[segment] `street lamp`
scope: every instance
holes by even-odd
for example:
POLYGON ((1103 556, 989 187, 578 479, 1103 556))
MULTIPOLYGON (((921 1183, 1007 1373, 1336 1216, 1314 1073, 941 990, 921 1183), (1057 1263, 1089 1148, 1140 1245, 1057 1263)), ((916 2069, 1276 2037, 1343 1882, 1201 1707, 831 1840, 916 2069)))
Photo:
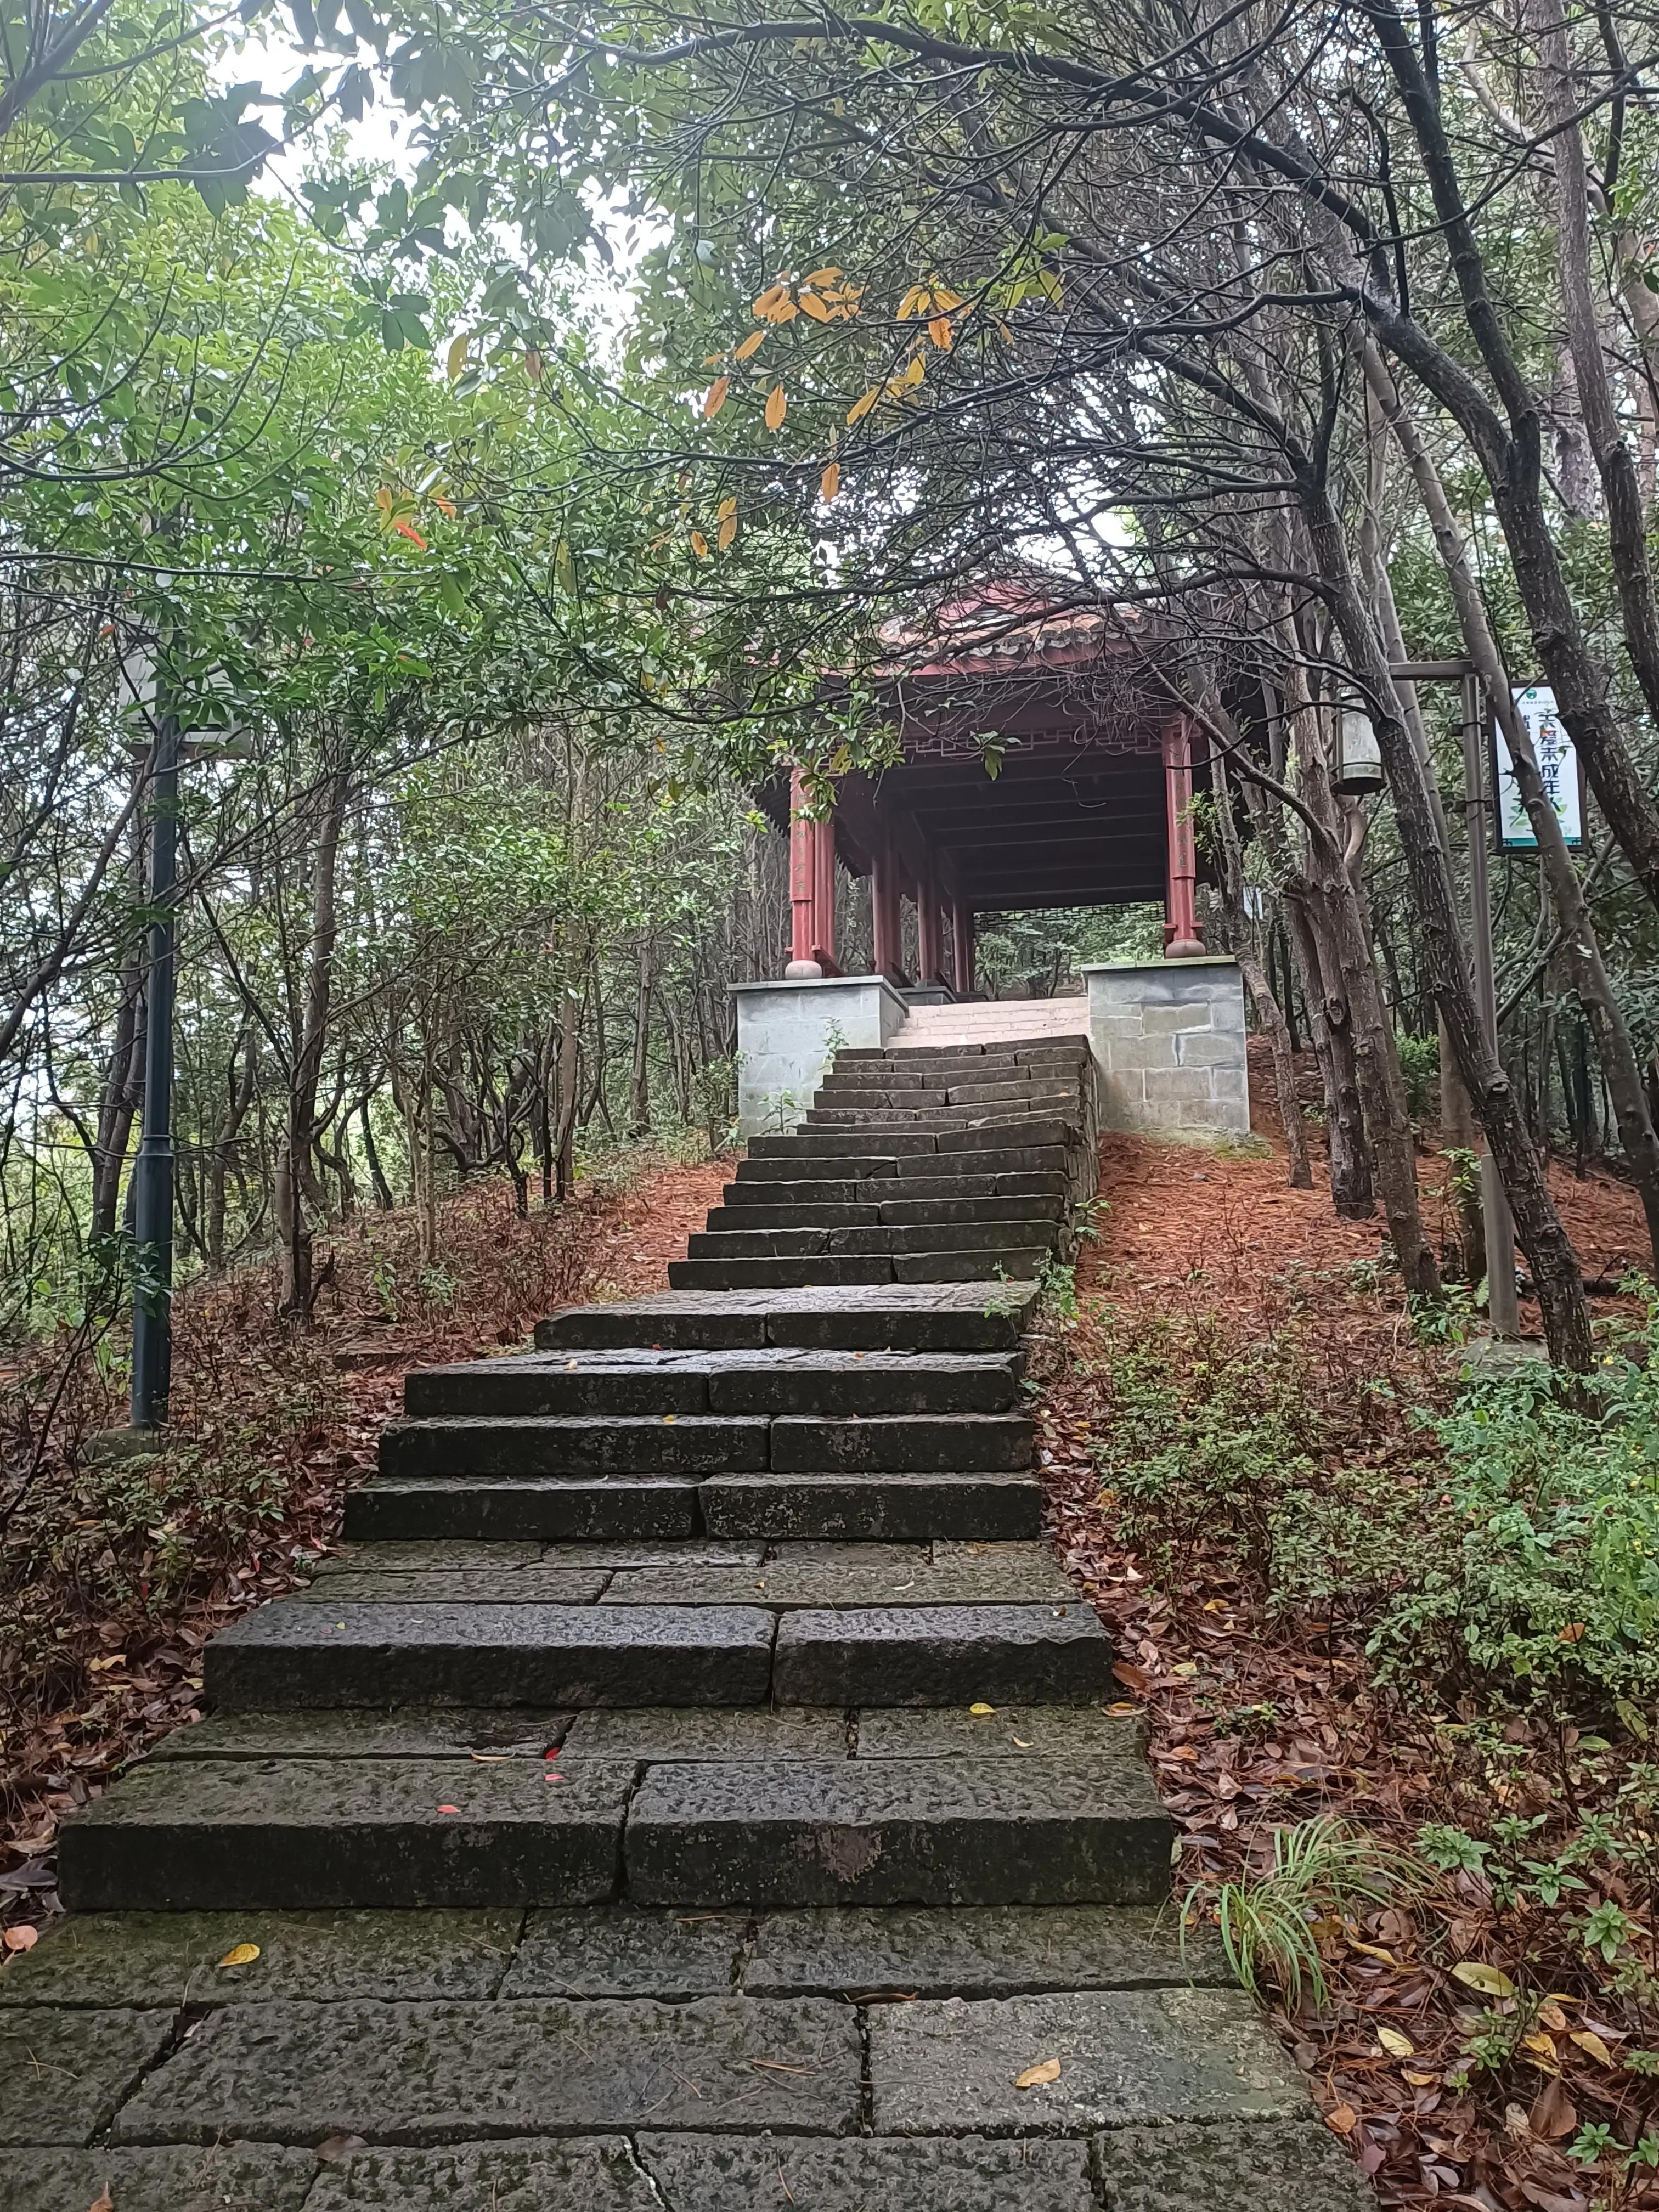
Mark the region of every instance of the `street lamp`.
POLYGON ((1346 703, 1336 709, 1336 756, 1334 788, 1343 795, 1358 797, 1373 794, 1383 788, 1385 779, 1380 745, 1370 719, 1361 708, 1346 703))
POLYGON ((133 1173, 134 1233, 139 1270, 134 1297, 130 1422, 133 1432, 152 1432, 166 1423, 170 1384, 174 1159, 172 1130, 173 1077, 179 769, 182 760, 246 757, 251 748, 243 732, 182 733, 170 684, 158 671, 153 641, 134 637, 119 650, 120 687, 126 711, 148 721, 150 730, 149 898, 145 966, 145 1057, 142 1136, 133 1173))

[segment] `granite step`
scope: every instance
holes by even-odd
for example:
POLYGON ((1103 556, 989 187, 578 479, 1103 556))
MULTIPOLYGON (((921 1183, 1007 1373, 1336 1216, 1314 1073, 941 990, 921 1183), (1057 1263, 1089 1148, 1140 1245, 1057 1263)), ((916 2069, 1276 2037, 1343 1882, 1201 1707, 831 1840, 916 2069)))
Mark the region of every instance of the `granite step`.
POLYGON ((564 1542, 690 1539, 699 1533, 699 1485, 693 1478, 599 1478, 588 1480, 450 1479, 378 1480, 346 1497, 343 1525, 344 1536, 353 1540, 514 1540, 564 1542))
POLYGON ((684 1289, 605 1305, 562 1309, 538 1325, 534 1339, 541 1349, 567 1352, 631 1346, 657 1349, 731 1349, 766 1346, 902 1352, 1014 1351, 1019 1344, 1030 1291, 1011 1291, 990 1298, 980 1286, 808 1286, 720 1293, 684 1289))
POLYGON ((564 1604, 356 1602, 276 1602, 258 1608, 214 1638, 204 1654, 204 1695, 217 1712, 433 1704, 578 1709, 590 1705, 740 1705, 762 1701, 769 1694, 775 1616, 757 1607, 614 1607, 564 1604))
POLYGON ((753 1218, 761 1209, 747 1206, 709 1212, 706 1231, 691 1234, 688 1248, 690 1258, 794 1257, 842 1254, 865 1256, 933 1250, 1011 1247, 1024 1249, 1054 1237, 1056 1217, 1035 1212, 1030 1200, 994 1201, 933 1201, 950 1210, 912 1220, 879 1218, 844 1227, 830 1224, 802 1230, 785 1226, 789 1216, 779 1208, 777 1222, 763 1224, 753 1218))
POLYGON ((207 1911, 252 1907, 396 1907, 592 1903, 615 1895, 625 1810, 639 1771, 634 1761, 586 1761, 554 1783, 541 1760, 456 1759, 288 1759, 159 1762, 137 1769, 64 1826, 61 1842, 60 1891, 68 1911, 207 1911))
POLYGON ((870 1205, 881 1209, 921 1199, 967 1200, 1032 1197, 1062 1201, 1066 1188, 1064 1174, 1053 1170, 1036 1175, 975 1173, 951 1177, 948 1191, 939 1188, 937 1177, 897 1176, 829 1182, 736 1179, 727 1186, 721 1202, 726 1209, 848 1204, 870 1205))
POLYGON ((1032 1464, 1034 1427, 1028 1413, 1012 1411, 994 1413, 875 1414, 866 1417, 821 1414, 779 1414, 770 1423, 769 1466, 772 1472, 968 1473, 1019 1471, 1032 1464))
POLYGON ((703 1528, 710 1536, 729 1540, 918 1542, 934 1538, 963 1541, 1023 1541, 1038 1539, 1042 1530, 1043 1493, 1040 1483, 1030 1474, 743 1474, 709 1478, 696 1493, 703 1528))
POLYGON ((1140 1761, 966 1759, 867 1762, 704 1762, 649 1766, 631 1802, 623 1850, 629 1895, 639 1904, 708 1909, 738 1896, 757 1910, 836 1905, 1149 1905, 1166 1898, 1174 1829, 1140 1761))
POLYGON ((389 1423, 380 1439, 379 1464, 382 1475, 398 1480, 537 1475, 558 1477, 673 1475, 695 1477, 713 1472, 767 1467, 769 1425, 760 1417, 659 1414, 605 1415, 446 1416, 389 1423))
POLYGON ((871 1285, 889 1280, 898 1283, 994 1282, 1000 1275, 1027 1281, 1039 1276, 1050 1252, 1047 1241, 1042 1245, 896 1253, 882 1258, 848 1258, 829 1255, 778 1258, 690 1259, 669 1263, 670 1280, 676 1288, 706 1290, 805 1287, 829 1285, 871 1285))
POLYGON ((410 1417, 524 1418, 598 1409, 611 1396, 622 1399, 617 1412, 635 1414, 652 1395, 664 1410, 748 1417, 786 1413, 900 1413, 1000 1412, 1013 1406, 1017 1387, 1015 1366, 1011 1356, 820 1351, 791 1346, 706 1352, 628 1350, 542 1352, 414 1371, 405 1381, 405 1403, 410 1417))
POLYGON ((1112 1646, 1091 1609, 1075 1598, 1062 1603, 861 1607, 788 1612, 778 1624, 773 1655, 772 1693, 777 1704, 809 1705, 965 1706, 970 1704, 1086 1704, 1111 1694, 1112 1646))

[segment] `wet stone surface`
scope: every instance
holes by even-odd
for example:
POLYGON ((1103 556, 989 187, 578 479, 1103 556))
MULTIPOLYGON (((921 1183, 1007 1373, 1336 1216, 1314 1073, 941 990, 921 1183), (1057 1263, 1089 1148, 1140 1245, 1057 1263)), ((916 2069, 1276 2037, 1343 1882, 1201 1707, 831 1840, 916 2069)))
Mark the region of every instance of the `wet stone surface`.
POLYGON ((818 1999, 771 2003, 726 1996, 673 2005, 648 2002, 523 2000, 484 2005, 279 2004, 229 2009, 210 2017, 192 2039, 152 2075, 119 2116, 116 2140, 216 2141, 223 2134, 304 2144, 342 2130, 417 2145, 471 2137, 635 2128, 851 2132, 860 2118, 860 2051, 855 2011, 818 1999))
POLYGON ((169 2010, 79 2010, 21 2005, 0 2012, 0 2145, 84 2145, 110 2121, 122 2099, 167 2044, 173 2020, 169 2010))
POLYGON ((1230 1978, 1217 1951, 1190 1946, 1188 1960, 1182 1959, 1173 1911, 1169 1907, 1026 1906, 1015 1905, 986 1909, 836 1908, 769 1914, 763 1918, 742 1981, 746 1992, 759 1995, 902 1990, 919 1996, 1152 1987, 1194 1980, 1225 1986, 1230 1978))
POLYGON ((662 2204, 625 2138, 610 2137, 469 2144, 437 2150, 368 2148, 323 2169, 306 2204, 306 2212, 664 2212, 662 2204))
POLYGON ((147 1764, 184 1759, 343 1758, 410 1758, 506 1754, 537 1758, 562 1741, 572 1722, 572 1713, 538 1708, 410 1707, 380 1712, 358 1708, 310 1712, 241 1712, 209 1719, 175 1731, 152 1753, 147 1764))
POLYGON ((405 1571, 350 1571, 328 1576, 284 1602, 327 1606, 369 1603, 445 1604, 538 1602, 567 1605, 592 1605, 599 1599, 611 1578, 607 1571, 528 1565, 509 1569, 446 1569, 405 1571))
POLYGON ((1129 2128, 1100 2136, 1096 2148, 1108 2212, 1233 2212, 1252 2204, 1269 2212, 1375 2212, 1376 2197, 1332 2134, 1309 2114, 1295 2121, 1263 2124, 1170 2129, 1129 2128))
POLYGON ((544 1565, 614 1571, 656 1567, 729 1567, 757 1565, 764 1555, 764 1546, 758 1542, 742 1544, 692 1540, 682 1542, 605 1542, 549 1545, 540 1553, 544 1565))
MULTIPOLYGON (((508 1541, 432 1539, 422 1540, 349 1542, 320 1561, 316 1571, 319 1577, 345 1573, 424 1572, 505 1571, 534 1564, 542 1559, 543 1547, 533 1540, 508 1541)), ((603 1563, 592 1559, 585 1563, 596 1567, 603 1563)))
POLYGON ((637 2145, 640 2162, 650 2174, 666 2212, 1092 2212, 1085 2147, 1078 2143, 1038 2142, 1028 2146, 969 2140, 834 2142, 774 2138, 765 2142, 720 2137, 645 2136, 637 2145))
POLYGON ((745 1912, 651 1912, 624 1905, 611 1908, 545 1911, 532 1916, 501 1994, 507 1996, 690 1996, 723 1995, 732 1990, 750 1923, 745 1912))
POLYGON ((848 1756, 846 1716, 839 1708, 695 1707, 614 1710, 595 1708, 578 1716, 564 1744, 563 1759, 573 1761, 592 1757, 659 1761, 748 1759, 845 1759, 848 1756))
POLYGON ((787 1612, 780 1621, 773 1672, 773 1694, 781 1700, 862 1706, 868 1704, 938 1707, 986 1701, 1075 1703, 1098 1698, 1111 1686, 1111 1648, 1093 1612, 1085 1606, 945 1605, 787 1612))
MULTIPOLYGON (((839 1547, 842 1557, 823 1563, 798 1560, 791 1546, 778 1547, 781 1555, 756 1568, 727 1569, 672 1567, 620 1573, 611 1578, 602 1603, 753 1603, 781 1609, 817 1609, 882 1606, 1005 1605, 1045 1601, 1078 1604, 1077 1594, 1053 1561, 966 1560, 934 1565, 925 1547, 868 1547, 878 1557, 866 1561, 853 1557, 858 1547, 839 1547), (878 1556, 884 1552, 900 1554, 893 1563, 878 1556)), ((1041 1547, 1017 1547, 1037 1553, 1041 1547)))
POLYGON ((952 1708, 918 1709, 863 1706, 858 1716, 857 1754, 860 1759, 951 1757, 966 1755, 1054 1758, 1083 1757, 1120 1761, 1127 1780, 1145 1776, 1145 1726, 1138 1716, 1106 1714, 1097 1705, 997 1705, 990 1713, 978 1714, 961 1705, 952 1708))
POLYGON ((60 1917, 38 1945, 0 1972, 0 2006, 24 2002, 66 2006, 175 2006, 257 2002, 270 1998, 378 1999, 487 1998, 497 1993, 512 1955, 522 1917, 520 1911, 272 1911, 246 1909, 222 1912, 71 1913, 60 1917), (258 1945, 258 1960, 231 1968, 219 1964, 234 1948, 258 1945))
POLYGON ((26 2151, 7 2154, 3 2182, 5 2212, 83 2212, 106 2194, 118 2212, 298 2212, 319 2171, 310 2153, 263 2146, 224 2144, 211 2147, 26 2151))
POLYGON ((976 2002, 954 1999, 874 2008, 869 2015, 875 2126, 879 2133, 968 2132, 1070 2134, 1138 2124, 1162 2127, 1305 2117, 1307 2090, 1288 2060, 1270 2043, 1249 1999, 1238 1991, 1167 1989, 1159 1991, 1032 1996, 976 2002), (1052 2059, 1061 2062, 1058 2078, 1022 2092, 1014 2083, 1024 2070, 1052 2059))
POLYGON ((609 1899, 614 1890, 618 1837, 636 1769, 631 1762, 592 1762, 552 1784, 545 1764, 506 1759, 187 1761, 141 1767, 64 1830, 61 1887, 69 1909, 229 1910, 258 1904, 280 1908, 585 1903, 609 1899))

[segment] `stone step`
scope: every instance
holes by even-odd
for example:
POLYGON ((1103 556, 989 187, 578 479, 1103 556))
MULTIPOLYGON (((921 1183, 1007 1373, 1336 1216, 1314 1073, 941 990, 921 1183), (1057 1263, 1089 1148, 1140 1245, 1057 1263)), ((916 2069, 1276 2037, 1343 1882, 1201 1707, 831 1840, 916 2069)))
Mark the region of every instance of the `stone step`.
POLYGON ((831 1540, 855 1542, 916 1542, 932 1539, 976 1541, 1035 1540, 1042 1533, 1043 1493, 1041 1484, 1030 1474, 750 1474, 712 1477, 701 1485, 697 1495, 704 1529, 711 1536, 734 1540, 744 1539, 831 1540))
POLYGON ((1048 1241, 1040 1246, 957 1249, 896 1254, 888 1258, 849 1259, 828 1254, 787 1258, 693 1259, 669 1263, 670 1280, 676 1288, 707 1290, 804 1287, 831 1284, 923 1283, 994 1281, 1000 1276, 1027 1281, 1039 1275, 1048 1256, 1048 1241))
POLYGON ((561 1415, 580 1407, 592 1412, 614 1394, 625 1399, 618 1411, 635 1416, 657 1385, 661 1404, 680 1413, 752 1417, 784 1413, 1002 1413, 1013 1406, 1017 1384, 1012 1358, 958 1353, 902 1353, 767 1347, 744 1351, 661 1352, 638 1350, 543 1352, 415 1371, 405 1381, 405 1399, 411 1418, 514 1419, 561 1415))
POLYGON ((913 1127, 896 1131, 888 1143, 853 1145, 845 1139, 823 1131, 813 1136, 793 1133, 752 1137, 749 1141, 748 1156, 750 1160, 792 1159, 805 1156, 814 1151, 825 1158, 859 1157, 871 1159, 893 1161, 906 1154, 931 1152, 937 1148, 931 1129, 913 1127))
POLYGON ((975 1185, 987 1178, 1003 1184, 1009 1176, 1028 1177, 1036 1175, 1058 1178, 1069 1186, 1076 1160, 1066 1147, 1011 1147, 965 1160, 954 1154, 909 1154, 900 1159, 872 1162, 866 1159, 773 1158, 740 1161, 737 1177, 728 1188, 724 1203, 742 1203, 757 1187, 791 1188, 822 1176, 859 1184, 862 1194, 878 1205, 888 1198, 906 1195, 902 1185, 920 1180, 933 1184, 941 1176, 975 1185), (883 1170, 876 1176, 858 1172, 873 1165, 883 1170))
MULTIPOLYGON (((853 1545, 779 1544, 761 1564, 720 1567, 675 1564, 616 1571, 609 1577, 603 1604, 751 1604, 783 1611, 896 1606, 1079 1605, 1079 1600, 1050 1546, 1042 1543, 998 1545, 976 1552, 969 1547, 945 1547, 945 1556, 936 1560, 930 1545, 874 1543, 853 1545)), ((388 1587, 414 1577, 383 1574, 379 1582, 388 1587)), ((371 1582, 374 1577, 327 1578, 371 1582)))
POLYGON ((689 1257, 779 1258, 827 1256, 878 1257, 892 1249, 888 1236, 876 1222, 868 1226, 842 1229, 802 1228, 765 1228, 738 1225, 691 1233, 688 1239, 689 1257))
MULTIPOLYGON (((946 1224, 1016 1221, 1026 1224, 1052 1222, 1060 1212, 1060 1200, 1015 1194, 1004 1197, 961 1195, 959 1182, 951 1179, 928 1197, 847 1206, 742 1203, 710 1209, 703 1234, 726 1236, 739 1232, 777 1232, 799 1226, 828 1231, 848 1228, 905 1228, 946 1224)), ((767 1186, 750 1186, 751 1194, 767 1186)))
POLYGON ((1020 1471, 1030 1466, 1033 1456, 1033 1423, 1026 1413, 854 1416, 788 1414, 775 1416, 770 1425, 769 1468, 777 1473, 859 1472, 901 1473, 1020 1471))
POLYGON ((575 1708, 593 1705, 741 1705, 764 1700, 769 1689, 775 1619, 760 1607, 613 1607, 533 1604, 270 1603, 250 1613, 212 1640, 204 1655, 204 1694, 219 1711, 300 1710, 451 1702, 467 1705, 575 1708))
POLYGON ((963 1759, 858 1762, 701 1763, 652 1766, 633 1797, 623 1845, 628 1892, 639 1903, 706 1909, 739 1898, 757 1909, 831 1905, 1151 1904, 1167 1897, 1173 1827, 1144 1767, 1117 1761, 963 1759))
POLYGON ((345 1537, 353 1540, 491 1540, 522 1539, 549 1542, 690 1540, 699 1532, 698 1483, 689 1478, 611 1478, 578 1481, 548 1480, 379 1480, 346 1497, 343 1528, 345 1537))
POLYGON ((516 1759, 299 1759, 164 1761, 137 1768, 63 1828, 59 1890, 69 1911, 191 1911, 253 1908, 411 1907, 592 1904, 614 1896, 625 1811, 639 1770, 635 1761, 586 1761, 553 1782, 543 1761, 516 1759))
POLYGON ((380 1440, 380 1472, 402 1480, 465 1476, 700 1475, 710 1472, 767 1467, 768 1424, 759 1418, 666 1414, 657 1416, 550 1415, 507 1419, 452 1416, 388 1424, 380 1440))
POLYGON ((799 1229, 750 1225, 751 1208, 735 1209, 729 1218, 716 1210, 709 1214, 709 1228, 690 1235, 689 1256, 694 1259, 830 1256, 848 1255, 861 1257, 933 1250, 961 1250, 1010 1246, 1023 1249, 1054 1236, 1054 1217, 1037 1215, 1013 1200, 1013 1211, 1002 1216, 957 1212, 940 1219, 877 1224, 846 1229, 799 1229))
POLYGON ((1075 1111, 1081 1097, 1079 1085, 1046 1079, 1034 1083, 956 1085, 934 1091, 870 1086, 822 1085, 815 1095, 809 1125, 821 1124, 826 1115, 869 1112, 908 1120, 937 1121, 941 1127, 971 1117, 983 1106, 1075 1111))
POLYGON ((806 1705, 965 1706, 972 1703, 1080 1704, 1097 1701, 1112 1692, 1112 1646, 1091 1608, 1074 1598, 1050 1605, 908 1606, 792 1610, 779 1623, 773 1657, 773 1697, 778 1704, 806 1705))
POLYGON ((789 1210, 799 1218, 799 1209, 807 1206, 873 1206, 885 1218, 887 1207, 923 1199, 958 1201, 1023 1197, 1062 1201, 1067 1181, 1059 1169, 1036 1174, 970 1173, 948 1178, 948 1188, 939 1188, 939 1178, 907 1176, 876 1179, 818 1182, 787 1177, 738 1179, 727 1185, 721 1203, 726 1211, 752 1207, 789 1210))
MULTIPOLYGON (((875 1228, 881 1223, 881 1210, 878 1201, 848 1199, 814 1202, 783 1196, 784 1187, 747 1185, 744 1200, 735 1204, 725 1203, 708 1211, 704 1229, 711 1234, 726 1231, 833 1231, 854 1228, 875 1228)), ((859 1185, 826 1186, 855 1191, 859 1185)))
POLYGON ((616 1304, 562 1310, 538 1325, 534 1336, 540 1349, 562 1352, 633 1346, 661 1350, 783 1346, 826 1349, 957 1352, 1012 1350, 1018 1347, 1030 1291, 1000 1291, 994 1301, 975 1286, 883 1285, 835 1287, 815 1286, 720 1292, 684 1289, 616 1304))
POLYGON ((963 1128, 1007 1125, 1037 1115, 1074 1116, 1079 1107, 1076 1092, 1048 1091, 1032 1098, 981 1104, 961 1103, 913 1106, 873 1099, 863 1103, 848 1103, 828 1106, 814 1105, 805 1115, 803 1127, 808 1133, 829 1130, 885 1131, 919 1127, 933 1128, 942 1135, 963 1128))

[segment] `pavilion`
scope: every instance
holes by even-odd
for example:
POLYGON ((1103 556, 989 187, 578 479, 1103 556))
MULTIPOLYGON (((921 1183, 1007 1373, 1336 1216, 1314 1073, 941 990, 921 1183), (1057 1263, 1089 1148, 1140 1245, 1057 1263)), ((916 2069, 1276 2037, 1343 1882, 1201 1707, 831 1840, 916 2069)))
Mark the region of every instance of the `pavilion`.
POLYGON ((874 674, 878 708, 892 724, 897 761, 876 775, 856 771, 840 779, 827 818, 809 819, 799 774, 761 794, 763 807, 789 838, 792 937, 787 980, 840 976, 835 935, 835 866, 870 882, 874 969, 903 989, 973 996, 975 916, 982 912, 1161 901, 1165 908, 1164 951, 1172 960, 1203 955, 1194 894, 1198 867, 1191 820, 1194 787, 1208 781, 1204 748, 1170 687, 1158 683, 1157 618, 1058 606, 1036 576, 978 586, 942 605, 923 625, 893 621, 880 630, 884 658, 874 674), (915 971, 905 967, 902 902, 915 911, 915 971))

